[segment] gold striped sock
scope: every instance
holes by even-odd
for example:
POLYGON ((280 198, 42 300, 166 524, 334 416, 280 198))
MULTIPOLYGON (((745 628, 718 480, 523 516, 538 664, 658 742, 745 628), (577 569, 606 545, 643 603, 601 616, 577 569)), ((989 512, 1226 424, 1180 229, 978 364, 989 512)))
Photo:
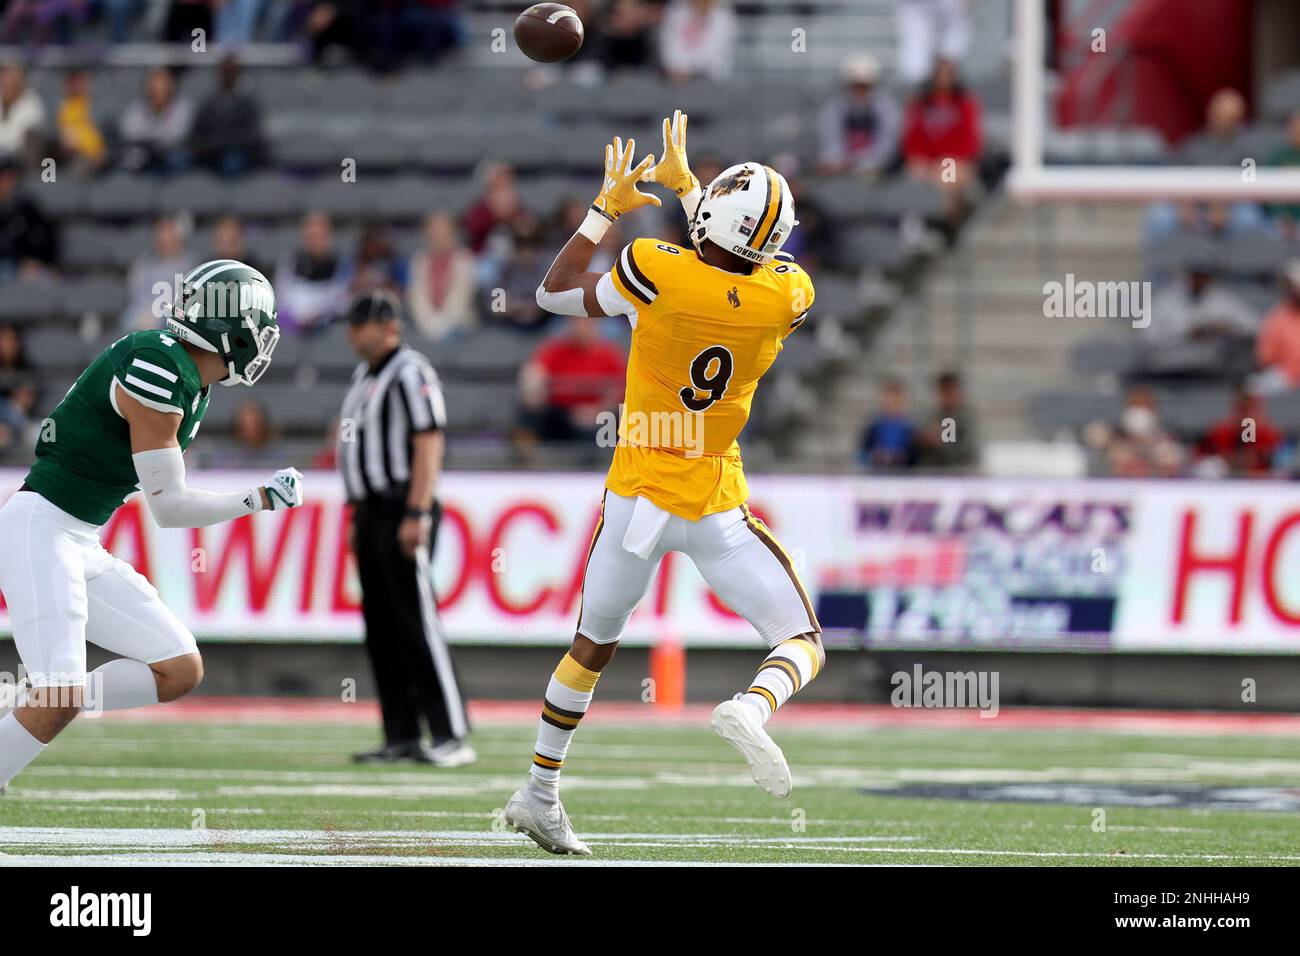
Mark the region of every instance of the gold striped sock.
POLYGON ((594 687, 600 675, 578 663, 571 655, 566 653, 552 675, 543 702, 531 773, 535 783, 544 789, 553 790, 557 788, 560 775, 571 739, 586 712, 594 693, 594 687))
POLYGON ((801 638, 790 638, 773 649, 760 666, 751 685, 739 698, 757 708, 765 721, 798 691, 816 677, 820 669, 816 648, 809 642, 801 638))

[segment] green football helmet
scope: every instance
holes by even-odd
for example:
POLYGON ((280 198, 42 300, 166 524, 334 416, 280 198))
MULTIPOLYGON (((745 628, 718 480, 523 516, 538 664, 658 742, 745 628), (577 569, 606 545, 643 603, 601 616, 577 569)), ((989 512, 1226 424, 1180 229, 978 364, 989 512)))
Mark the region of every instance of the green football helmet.
POLYGON ((223 259, 202 263, 184 277, 179 298, 166 322, 167 329, 178 338, 206 351, 219 354, 229 370, 228 376, 220 382, 224 385, 253 385, 267 369, 280 336, 274 290, 261 272, 237 260, 223 259))

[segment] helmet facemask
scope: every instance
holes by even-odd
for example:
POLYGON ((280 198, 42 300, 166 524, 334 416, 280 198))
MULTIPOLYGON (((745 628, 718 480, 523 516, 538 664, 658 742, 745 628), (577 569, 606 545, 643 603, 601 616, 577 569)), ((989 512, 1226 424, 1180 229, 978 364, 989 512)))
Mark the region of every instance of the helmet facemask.
POLYGON ((220 384, 227 386, 241 384, 251 386, 258 381, 270 365, 273 352, 280 338, 280 330, 274 325, 258 326, 257 320, 250 315, 244 318, 249 331, 237 330, 234 334, 234 349, 226 353, 229 374, 220 384), (252 357, 237 361, 251 350, 252 357))

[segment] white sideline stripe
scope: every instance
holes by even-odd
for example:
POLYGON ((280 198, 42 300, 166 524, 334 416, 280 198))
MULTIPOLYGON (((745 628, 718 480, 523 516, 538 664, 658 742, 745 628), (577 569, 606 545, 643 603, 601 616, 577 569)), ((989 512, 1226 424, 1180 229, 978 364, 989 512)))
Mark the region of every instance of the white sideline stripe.
POLYGON ((138 358, 134 358, 131 366, 140 368, 145 371, 158 376, 170 382, 177 382, 178 376, 164 368, 138 358))
MULTIPOLYGON (((402 819, 443 819, 488 820, 493 816, 488 810, 397 810, 367 811, 372 816, 402 819)), ((750 824, 786 828, 791 823, 787 817, 748 817, 693 815, 683 816, 673 814, 674 820, 711 824, 750 824)), ((119 813, 152 814, 176 811, 172 806, 147 804, 140 806, 99 805, 94 808, 96 813, 119 813)), ((264 816, 273 811, 262 807, 240 806, 224 806, 208 809, 208 817, 231 816, 264 816)), ((1108 825, 1109 831, 1215 832, 1209 829, 1201 830, 1192 828, 1124 826, 1108 825)), ((862 824, 860 819, 819 818, 804 821, 808 827, 851 826, 862 824)), ((599 814, 583 813, 583 820, 589 823, 627 822, 638 818, 622 814, 599 814)), ((76 803, 60 804, 43 805, 42 811, 85 814, 85 805, 76 803)), ((873 826, 922 826, 924 821, 887 821, 871 820, 873 826)), ((1067 825, 1065 829, 1091 829, 1088 825, 1067 825)), ((893 839, 921 839, 917 837, 898 837, 893 839)))
POLYGON ((170 390, 145 381, 131 374, 127 374, 124 380, 125 382, 136 386, 144 390, 165 398, 170 398, 172 394, 170 390))
POLYGON ((337 867, 366 866, 534 867, 571 866, 624 868, 629 867, 839 867, 864 865, 854 863, 738 863, 643 860, 612 860, 544 855, 520 857, 400 857, 384 855, 329 855, 224 853, 202 854, 157 854, 42 856, 6 857, 0 853, 0 866, 81 867, 137 867, 174 866, 179 867, 246 866, 333 866, 337 867))

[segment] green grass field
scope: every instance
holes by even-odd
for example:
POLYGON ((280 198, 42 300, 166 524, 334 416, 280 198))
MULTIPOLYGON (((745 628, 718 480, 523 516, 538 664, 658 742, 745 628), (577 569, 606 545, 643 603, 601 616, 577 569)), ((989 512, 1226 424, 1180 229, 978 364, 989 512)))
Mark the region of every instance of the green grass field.
POLYGON ((794 770, 795 791, 787 801, 775 801, 753 785, 740 758, 703 725, 586 726, 579 732, 565 772, 565 807, 595 854, 588 860, 550 857, 518 834, 502 830, 496 816, 526 770, 534 735, 532 724, 486 724, 475 732, 479 763, 459 770, 354 767, 348 755, 375 742, 373 729, 340 724, 229 724, 107 720, 80 720, 0 797, 0 865, 55 863, 541 864, 710 863, 758 864, 1295 865, 1300 859, 1300 789, 1300 740, 1284 736, 1141 736, 1053 730, 944 730, 827 726, 773 726, 794 770), (1059 794, 1063 785, 1074 785, 1077 804, 1025 802, 1059 794), (1285 809, 1222 810, 1213 806, 1236 803, 1285 809), (1093 828, 1098 807, 1105 812, 1105 831, 1093 828), (975 788, 965 799, 948 798, 960 787, 975 788), (914 797, 875 792, 902 789, 914 797))

